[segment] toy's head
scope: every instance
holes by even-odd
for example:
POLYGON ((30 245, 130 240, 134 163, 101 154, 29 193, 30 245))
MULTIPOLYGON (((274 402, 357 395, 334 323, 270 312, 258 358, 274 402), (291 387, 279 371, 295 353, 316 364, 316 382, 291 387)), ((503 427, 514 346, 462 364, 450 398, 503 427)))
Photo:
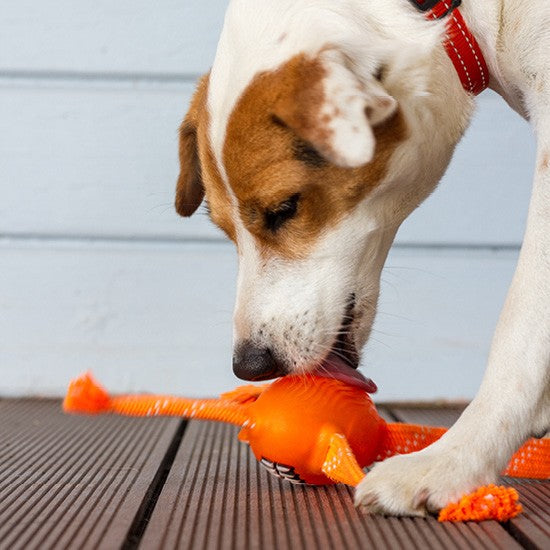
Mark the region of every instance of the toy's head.
POLYGON ((294 483, 327 484, 335 483, 322 473, 322 467, 325 462, 331 436, 336 433, 344 435, 361 467, 371 464, 375 458, 386 427, 384 420, 379 416, 371 399, 365 390, 334 379, 317 376, 287 376, 275 381, 262 392, 248 410, 249 419, 240 432, 240 439, 248 442, 257 459, 273 473, 294 483))

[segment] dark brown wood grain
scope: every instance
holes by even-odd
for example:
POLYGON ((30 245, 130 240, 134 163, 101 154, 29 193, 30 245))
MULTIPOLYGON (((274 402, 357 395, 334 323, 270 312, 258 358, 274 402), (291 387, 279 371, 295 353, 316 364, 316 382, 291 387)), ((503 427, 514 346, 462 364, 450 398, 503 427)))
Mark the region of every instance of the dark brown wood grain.
MULTIPOLYGON (((238 428, 196 421, 190 423, 171 471, 143 539, 144 548, 291 548, 295 549, 340 548, 517 548, 521 547, 507 531, 494 521, 481 524, 440 524, 435 519, 389 518, 364 516, 353 507, 353 491, 345 486, 329 487, 296 486, 273 477, 258 464, 247 446, 237 441, 238 428)), ((388 419, 394 415, 385 414, 388 419)))
POLYGON ((117 548, 123 545, 134 520, 181 421, 176 419, 137 419, 112 416, 75 416, 62 414, 59 401, 37 400, 15 400, 3 402, 0 408, 0 549, 61 548, 117 548))
MULTIPOLYGON (((346 486, 318 487, 296 486, 274 477, 259 465, 246 445, 237 440, 237 427, 202 421, 189 422, 182 437, 184 426, 180 419, 131 419, 112 416, 69 416, 61 413, 59 401, 30 400, 0 400, 0 550, 61 548, 150 549, 325 549, 341 548, 436 549, 550 548, 550 482, 511 480, 520 493, 525 513, 505 526, 495 522, 440 524, 433 518, 397 518, 361 515, 353 506, 353 491, 346 486)), ((394 420, 448 426, 459 416, 462 406, 441 407, 393 405, 381 411, 388 421, 394 420)))
POLYGON ((458 418, 464 409, 466 405, 456 405, 427 407, 399 405, 390 406, 390 410, 393 416, 397 421, 415 424, 435 426, 450 427, 458 418))

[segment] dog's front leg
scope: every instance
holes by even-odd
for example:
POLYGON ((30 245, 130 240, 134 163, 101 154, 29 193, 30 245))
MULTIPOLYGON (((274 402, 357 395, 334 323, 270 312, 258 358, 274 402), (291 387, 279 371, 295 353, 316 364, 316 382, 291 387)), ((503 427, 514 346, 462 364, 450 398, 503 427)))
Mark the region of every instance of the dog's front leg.
POLYGON ((550 105, 545 116, 538 117, 538 156, 535 180, 526 232, 517 268, 494 338, 487 370, 478 394, 454 426, 437 442, 421 452, 395 457, 376 465, 356 490, 356 504, 367 511, 400 515, 423 515, 428 511, 435 511, 480 485, 495 481, 515 450, 531 435, 541 436, 550 426, 550 105))

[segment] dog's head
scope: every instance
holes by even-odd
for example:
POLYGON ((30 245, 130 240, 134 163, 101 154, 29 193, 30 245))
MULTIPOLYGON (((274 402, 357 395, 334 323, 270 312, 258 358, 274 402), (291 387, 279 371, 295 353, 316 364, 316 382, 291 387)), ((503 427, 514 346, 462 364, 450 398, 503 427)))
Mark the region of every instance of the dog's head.
POLYGON ((384 51, 385 40, 371 41, 370 53, 358 58, 349 47, 327 42, 317 25, 316 32, 282 21, 272 23, 275 28, 249 29, 249 40, 239 37, 234 14, 229 13, 213 70, 201 80, 180 132, 181 171, 177 186, 176 209, 182 216, 191 216, 206 195, 211 218, 236 244, 239 257, 238 289, 234 320, 234 370, 240 378, 258 380, 298 371, 358 365, 359 352, 369 336, 374 318, 382 266, 399 224, 427 195, 441 175, 454 144, 464 129, 466 118, 458 115, 460 108, 451 109, 454 122, 442 115, 443 131, 431 127, 433 111, 424 89, 434 70, 411 58, 406 64, 393 63, 396 45, 384 51), (421 150, 434 139, 440 140, 432 150, 421 150))

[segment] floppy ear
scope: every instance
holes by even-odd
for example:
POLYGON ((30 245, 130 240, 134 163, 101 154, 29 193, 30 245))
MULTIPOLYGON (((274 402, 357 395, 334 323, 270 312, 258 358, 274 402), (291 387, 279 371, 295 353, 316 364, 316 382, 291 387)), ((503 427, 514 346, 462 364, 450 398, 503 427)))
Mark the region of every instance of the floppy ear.
POLYGON ((383 122, 395 113, 397 106, 396 100, 388 94, 379 82, 372 78, 367 82, 361 82, 349 68, 343 55, 334 50, 325 50, 314 60, 303 58, 291 68, 293 74, 291 78, 292 85, 286 87, 286 93, 282 95, 275 107, 275 115, 300 137, 308 142, 327 160, 341 167, 352 168, 361 166, 371 161, 374 155, 375 143, 373 127, 383 122))
POLYGON ((180 172, 176 186, 175 207, 178 214, 185 217, 191 216, 200 205, 204 197, 204 192, 198 148, 197 136, 200 114, 205 109, 208 80, 208 75, 204 75, 200 81, 192 100, 190 108, 179 130, 179 150, 180 172))

